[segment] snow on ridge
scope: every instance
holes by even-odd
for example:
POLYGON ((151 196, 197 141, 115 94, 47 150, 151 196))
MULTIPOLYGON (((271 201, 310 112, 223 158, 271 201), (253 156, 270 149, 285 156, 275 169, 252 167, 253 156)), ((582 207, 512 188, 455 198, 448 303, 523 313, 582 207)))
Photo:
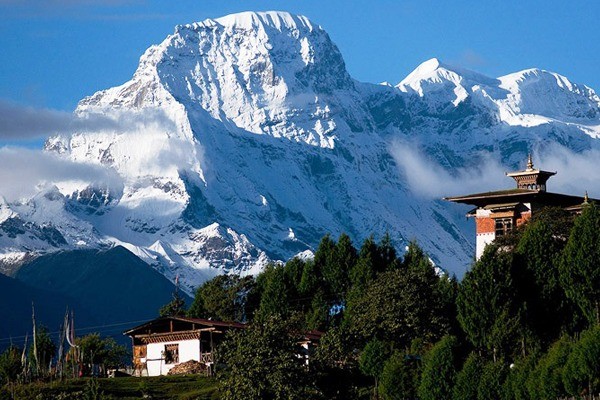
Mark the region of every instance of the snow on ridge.
MULTIPOLYGON (((406 180, 390 152, 389 142, 401 137, 423 142, 434 162, 453 167, 465 167, 465 158, 485 148, 499 148, 517 158, 553 129, 579 146, 587 145, 581 137, 600 130, 600 119, 593 115, 595 97, 586 88, 555 77, 547 95, 539 95, 550 110, 525 108, 533 105, 526 95, 535 70, 522 74, 523 78, 491 78, 432 59, 423 63, 397 86, 362 84, 350 79, 340 53, 324 31, 303 17, 274 12, 256 13, 249 12, 180 26, 160 44, 149 47, 131 81, 83 99, 76 112, 148 112, 158 108, 171 123, 143 130, 83 132, 49 139, 46 149, 62 156, 115 169, 124 180, 124 189, 102 214, 84 212, 60 187, 64 198, 54 203, 34 203, 10 208, 38 222, 53 224, 71 244, 104 242, 123 245, 173 281, 178 274, 189 294, 197 284, 218 273, 256 273, 273 258, 308 257, 324 233, 350 232, 356 246, 368 235, 389 231, 400 246, 415 237, 440 265, 460 276, 471 259, 470 235, 459 229, 465 223, 437 201, 419 198, 408 190, 406 180), (590 129, 580 123, 589 111, 590 129), (521 148, 501 148, 516 140, 521 148), (582 96, 590 102, 577 105, 582 96)), ((55 247, 35 241, 23 244, 50 250, 55 247)), ((0 201, 0 223, 5 212, 0 201)))
POLYGON ((217 23, 226 27, 250 30, 255 29, 261 26, 269 26, 281 31, 285 29, 289 30, 306 29, 310 31, 314 29, 313 25, 307 17, 299 15, 293 15, 289 12, 279 11, 254 12, 249 11, 229 15, 212 20, 210 19, 197 23, 191 25, 194 26, 212 26, 213 23, 217 23))
POLYGON ((491 78, 477 72, 462 68, 449 65, 436 58, 432 58, 422 63, 396 86, 403 92, 407 92, 411 89, 418 93, 421 97, 427 92, 423 86, 423 82, 427 82, 433 84, 440 84, 448 81, 457 86, 462 85, 467 86, 480 85, 491 86, 499 83, 497 79, 491 78))

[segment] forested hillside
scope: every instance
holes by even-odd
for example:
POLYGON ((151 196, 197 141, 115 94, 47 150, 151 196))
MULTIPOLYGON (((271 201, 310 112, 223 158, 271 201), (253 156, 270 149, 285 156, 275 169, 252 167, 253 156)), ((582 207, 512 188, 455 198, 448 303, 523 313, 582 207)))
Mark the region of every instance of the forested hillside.
POLYGON ((474 264, 461 282, 441 272, 414 242, 401 258, 391 245, 387 235, 379 244, 368 238, 358 250, 345 234, 336 239, 323 237, 313 260, 294 259, 283 265, 271 265, 256 277, 219 276, 199 288, 188 315, 250 322, 251 328, 235 337, 222 351, 223 360, 229 367, 221 373, 226 399, 271 398, 313 398, 344 399, 377 397, 385 399, 549 399, 598 392, 600 388, 600 210, 594 205, 590 205, 576 218, 558 209, 547 209, 537 214, 531 222, 487 248, 483 257, 474 264), (294 348, 305 332, 316 329, 325 332, 307 370, 293 362, 294 348))

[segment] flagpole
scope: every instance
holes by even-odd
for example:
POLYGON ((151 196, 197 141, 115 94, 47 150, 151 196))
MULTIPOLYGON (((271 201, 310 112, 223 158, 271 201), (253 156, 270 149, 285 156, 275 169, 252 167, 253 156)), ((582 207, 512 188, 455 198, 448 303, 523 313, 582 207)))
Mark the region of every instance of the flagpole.
POLYGON ((33 348, 35 364, 36 374, 39 375, 39 363, 37 349, 37 337, 36 328, 35 313, 34 304, 32 301, 32 313, 33 335, 33 348))

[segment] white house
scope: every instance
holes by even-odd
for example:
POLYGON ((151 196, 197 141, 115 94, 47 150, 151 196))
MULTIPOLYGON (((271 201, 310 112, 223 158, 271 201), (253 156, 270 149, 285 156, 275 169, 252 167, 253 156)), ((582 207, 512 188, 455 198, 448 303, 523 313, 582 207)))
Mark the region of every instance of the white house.
POLYGON ((213 321, 204 319, 181 317, 162 317, 123 332, 132 338, 133 352, 133 364, 137 375, 150 376, 166 375, 171 368, 180 363, 192 360, 198 361, 206 367, 206 373, 211 375, 214 371, 214 360, 213 349, 222 339, 225 332, 230 329, 244 329, 246 325, 234 322, 213 321))

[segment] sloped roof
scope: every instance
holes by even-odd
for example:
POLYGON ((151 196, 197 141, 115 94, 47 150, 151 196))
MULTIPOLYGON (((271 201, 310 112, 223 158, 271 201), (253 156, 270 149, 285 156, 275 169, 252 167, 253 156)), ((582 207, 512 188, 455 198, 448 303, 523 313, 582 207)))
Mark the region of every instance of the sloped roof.
POLYGON ((479 193, 450 197, 445 197, 444 200, 459 203, 474 205, 478 207, 484 207, 491 204, 497 205, 518 202, 533 203, 537 203, 542 205, 567 207, 577 205, 583 203, 584 198, 580 196, 575 196, 536 190, 516 188, 512 189, 479 193))
POLYGON ((242 329, 247 327, 246 324, 230 321, 220 321, 207 319, 172 316, 167 317, 162 317, 152 320, 123 332, 123 334, 131 336, 140 333, 144 333, 150 328, 161 324, 167 321, 175 321, 193 324, 203 327, 209 328, 214 327, 220 327, 242 329))

